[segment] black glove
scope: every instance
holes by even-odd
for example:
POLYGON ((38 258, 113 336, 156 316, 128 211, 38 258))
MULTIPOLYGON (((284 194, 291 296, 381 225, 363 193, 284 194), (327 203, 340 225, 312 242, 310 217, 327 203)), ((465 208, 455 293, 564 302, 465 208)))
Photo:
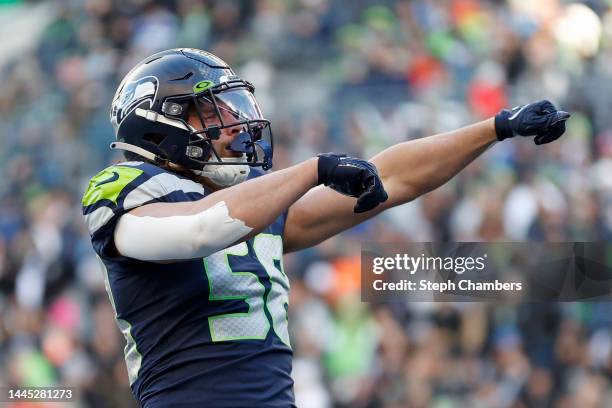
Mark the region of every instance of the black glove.
POLYGON ((571 116, 568 112, 557 110, 551 102, 546 100, 540 101, 515 107, 510 110, 505 109, 499 112, 495 117, 495 127, 498 140, 502 140, 519 135, 522 136, 535 136, 534 141, 536 145, 539 145, 551 142, 559 138, 565 131, 565 121, 571 116))
POLYGON ((388 197, 377 171, 376 167, 372 164, 364 160, 331 153, 318 154, 318 184, 323 184, 342 194, 358 198, 357 202, 354 208, 354 213, 360 213, 368 211, 374 208, 379 204, 386 201, 388 197))

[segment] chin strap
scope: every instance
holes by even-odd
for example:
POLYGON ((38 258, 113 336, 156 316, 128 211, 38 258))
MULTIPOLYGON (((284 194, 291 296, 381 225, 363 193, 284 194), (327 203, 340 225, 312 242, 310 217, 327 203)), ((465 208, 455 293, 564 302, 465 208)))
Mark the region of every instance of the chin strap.
POLYGON ((170 163, 168 160, 138 146, 122 142, 114 142, 110 144, 110 148, 114 150, 122 150, 131 152, 139 155, 155 163, 162 164, 166 164, 170 163))
MULTIPOLYGON (((209 178, 214 182, 220 185, 226 186, 235 184, 235 179, 239 178, 239 182, 245 180, 249 174, 250 168, 248 162, 244 161, 246 157, 244 156, 237 158, 224 158, 222 161, 235 163, 237 166, 227 166, 217 165, 213 162, 209 163, 201 170, 192 170, 195 174, 204 176, 209 178), (242 167, 240 170, 233 169, 238 172, 234 175, 231 169, 238 166, 242 167), (231 184, 223 184, 229 179, 233 181, 231 184)), ((110 144, 111 150, 122 150, 131 152, 136 154, 157 164, 166 165, 173 167, 180 167, 172 162, 147 150, 135 145, 117 141, 110 144)), ((266 151, 266 159, 271 159, 266 151)), ((271 166, 271 162, 269 167, 263 166, 265 171, 271 166)))

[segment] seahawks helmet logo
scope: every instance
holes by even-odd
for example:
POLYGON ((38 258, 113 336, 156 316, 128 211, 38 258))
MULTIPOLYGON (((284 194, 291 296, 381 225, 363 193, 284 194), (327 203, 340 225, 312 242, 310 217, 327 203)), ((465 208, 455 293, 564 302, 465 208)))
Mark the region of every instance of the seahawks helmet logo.
POLYGON ((127 116, 143 101, 148 100, 150 109, 153 105, 158 86, 158 79, 153 76, 147 76, 125 84, 121 89, 118 95, 116 95, 112 106, 111 115, 111 121, 116 129, 127 116))

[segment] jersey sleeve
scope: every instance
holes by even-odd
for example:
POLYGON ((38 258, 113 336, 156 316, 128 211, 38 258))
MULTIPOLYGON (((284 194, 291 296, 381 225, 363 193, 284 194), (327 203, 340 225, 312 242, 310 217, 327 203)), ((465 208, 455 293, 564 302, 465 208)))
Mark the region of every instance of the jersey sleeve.
POLYGON ((137 207, 156 202, 171 202, 176 201, 177 191, 183 192, 187 190, 197 194, 203 194, 203 188, 195 183, 165 171, 155 166, 144 163, 132 165, 126 163, 110 166, 93 177, 90 181, 82 200, 83 212, 85 223, 89 231, 95 252, 103 258, 116 258, 112 251, 113 234, 115 226, 122 215, 137 207))

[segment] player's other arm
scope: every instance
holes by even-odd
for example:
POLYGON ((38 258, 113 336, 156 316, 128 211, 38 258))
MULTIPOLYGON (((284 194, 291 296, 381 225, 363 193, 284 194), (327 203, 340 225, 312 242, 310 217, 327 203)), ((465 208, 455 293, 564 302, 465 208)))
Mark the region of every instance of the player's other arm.
POLYGON ((351 209, 355 201, 349 197, 342 196, 331 190, 320 186, 308 192, 290 208, 285 228, 284 246, 285 253, 309 247, 374 216, 386 209, 405 203, 445 183, 473 160, 495 141, 495 133, 492 119, 454 131, 398 144, 384 150, 370 160, 378 169, 381 179, 389 197, 387 201, 371 211, 356 215, 351 209))
POLYGON ((518 135, 535 137, 536 144, 548 143, 561 136, 565 129, 564 121, 570 116, 566 112, 557 111, 550 102, 542 101, 501 112, 496 117, 450 132, 398 144, 386 149, 370 160, 377 167, 385 189, 389 196, 388 200, 373 210, 362 214, 354 214, 351 210, 353 200, 322 187, 313 189, 291 206, 285 228, 285 252, 290 252, 314 245, 379 213, 386 209, 408 202, 444 184, 481 154, 495 141, 518 135))

